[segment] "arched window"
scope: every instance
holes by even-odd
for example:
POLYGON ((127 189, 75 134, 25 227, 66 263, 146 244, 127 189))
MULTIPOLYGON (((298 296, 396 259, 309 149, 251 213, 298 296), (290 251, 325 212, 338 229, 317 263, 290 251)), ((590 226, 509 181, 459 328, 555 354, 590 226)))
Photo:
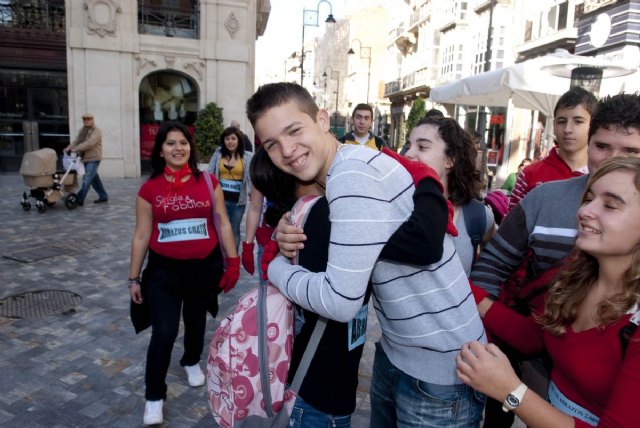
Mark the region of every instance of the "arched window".
POLYGON ((156 134, 161 122, 167 120, 173 120, 178 121, 188 126, 193 133, 193 125, 197 117, 199 92, 196 82, 185 74, 172 71, 160 71, 149 74, 140 82, 139 93, 140 143, 140 154, 142 160, 148 160, 150 156, 156 134))

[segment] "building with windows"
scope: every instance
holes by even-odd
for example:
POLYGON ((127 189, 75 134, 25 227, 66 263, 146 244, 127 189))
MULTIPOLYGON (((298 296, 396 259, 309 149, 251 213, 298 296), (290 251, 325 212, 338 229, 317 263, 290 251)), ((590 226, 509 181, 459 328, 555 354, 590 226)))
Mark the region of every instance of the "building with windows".
MULTIPOLYGON (((636 70, 640 64, 640 51, 639 0, 542 0, 533 2, 522 0, 454 0, 447 2, 431 0, 404 0, 404 9, 389 32, 388 57, 390 63, 396 62, 397 66, 390 67, 385 87, 385 94, 391 102, 391 143, 398 146, 405 142, 406 135, 405 122, 413 102, 418 96, 427 99, 427 108, 438 108, 455 118, 467 129, 479 132, 499 176, 505 176, 525 156, 542 156, 553 143, 550 130, 544 130, 550 119, 541 113, 508 105, 500 107, 471 106, 450 104, 436 105, 428 99, 431 88, 489 71, 501 69, 520 62, 552 53, 559 48, 579 55, 592 56, 603 60, 603 64, 618 63, 636 70)), ((605 72, 603 87, 608 83, 605 72)), ((572 81, 567 78, 567 90, 572 81)), ((628 84, 627 90, 635 90, 628 84)))
POLYGON ((44 147, 52 147, 60 152, 76 134, 82 124, 80 116, 87 111, 93 113, 103 134, 103 160, 100 173, 109 176, 135 177, 141 174, 156 131, 162 120, 177 120, 192 126, 198 111, 211 101, 222 107, 226 124, 235 118, 248 130, 244 109, 245 100, 254 90, 254 47, 256 38, 264 32, 270 11, 270 0, 225 2, 214 0, 78 0, 0 0, 1 22, 0 90, 4 95, 0 113, 0 169, 15 172, 24 152, 44 147))

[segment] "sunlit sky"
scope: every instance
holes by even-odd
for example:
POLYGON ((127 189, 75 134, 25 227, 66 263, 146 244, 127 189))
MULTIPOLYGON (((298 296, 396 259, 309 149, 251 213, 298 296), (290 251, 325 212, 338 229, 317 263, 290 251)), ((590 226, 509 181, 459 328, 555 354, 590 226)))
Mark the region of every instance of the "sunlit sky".
MULTIPOLYGON (((271 11, 265 33, 256 40, 256 84, 260 83, 275 77, 282 78, 285 67, 285 60, 295 51, 300 51, 302 42, 302 23, 303 9, 319 9, 319 27, 305 26, 305 41, 324 34, 324 22, 329 12, 329 6, 325 0, 319 5, 318 0, 271 0, 271 11)), ((339 20, 347 16, 354 8, 373 5, 379 3, 388 6, 394 0, 330 0, 331 8, 335 19, 339 20)))

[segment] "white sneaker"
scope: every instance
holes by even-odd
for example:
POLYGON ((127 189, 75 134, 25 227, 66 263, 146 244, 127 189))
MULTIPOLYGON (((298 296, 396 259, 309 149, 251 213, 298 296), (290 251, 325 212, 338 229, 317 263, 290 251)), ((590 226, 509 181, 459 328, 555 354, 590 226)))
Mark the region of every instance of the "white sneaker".
POLYGON ((198 364, 191 366, 184 366, 185 372, 187 373, 189 385, 193 387, 197 387, 203 385, 205 381, 205 375, 198 364))
POLYGON ((144 425, 155 425, 163 423, 163 404, 164 400, 158 400, 156 401, 146 401, 144 414, 143 421, 144 425))

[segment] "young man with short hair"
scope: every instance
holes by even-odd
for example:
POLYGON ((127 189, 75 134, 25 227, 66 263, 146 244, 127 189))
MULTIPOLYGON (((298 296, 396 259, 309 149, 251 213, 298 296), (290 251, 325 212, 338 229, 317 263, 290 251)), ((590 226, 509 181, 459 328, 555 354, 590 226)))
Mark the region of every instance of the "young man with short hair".
POLYGON ((433 245, 442 245, 442 257, 428 266, 405 265, 378 259, 390 236, 411 216, 415 189, 411 175, 395 160, 379 151, 360 146, 340 145, 330 132, 328 112, 319 109, 307 91, 295 83, 275 83, 262 86, 247 102, 247 114, 268 155, 276 167, 303 182, 316 181, 325 191, 329 204, 331 227, 328 264, 325 272, 312 273, 290 263, 281 256, 275 258, 268 267, 269 278, 287 297, 305 308, 328 318, 344 322, 351 320, 361 308, 370 279, 376 300, 374 304, 383 333, 377 346, 371 390, 372 426, 389 427, 407 420, 422 424, 437 418, 442 426, 465 427, 479 424, 484 403, 472 390, 463 386, 455 373, 455 356, 458 344, 467 342, 475 337, 486 340, 462 265, 456 254, 451 237, 447 234, 433 245), (425 398, 424 391, 437 400, 425 398))
POLYGON ((373 122, 373 108, 368 104, 361 103, 357 105, 353 111, 351 119, 353 124, 353 130, 340 138, 340 142, 344 144, 357 144, 364 145, 370 148, 380 150, 387 145, 382 138, 374 135, 370 132, 373 122))
POLYGON ((510 195, 509 208, 513 209, 534 187, 546 182, 566 179, 582 175, 587 172, 587 145, 590 120, 597 106, 597 99, 592 93, 581 87, 575 86, 562 95, 556 104, 554 111, 554 132, 557 145, 551 149, 547 157, 526 167, 519 174, 510 195))

